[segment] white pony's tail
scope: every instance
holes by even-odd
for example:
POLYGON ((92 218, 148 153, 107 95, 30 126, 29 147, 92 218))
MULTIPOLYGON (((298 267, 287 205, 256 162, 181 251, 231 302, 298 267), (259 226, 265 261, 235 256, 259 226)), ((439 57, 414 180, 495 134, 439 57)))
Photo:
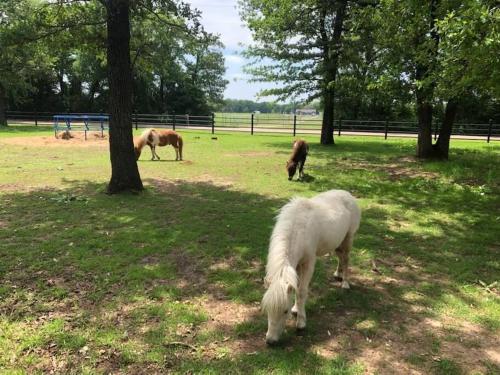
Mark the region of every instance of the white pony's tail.
POLYGON ((269 287, 263 297, 261 305, 263 311, 270 312, 278 311, 288 305, 289 294, 293 293, 292 291, 297 289, 298 283, 298 276, 295 269, 290 265, 285 265, 279 273, 280 274, 275 275, 272 280, 269 280, 270 284, 269 287))

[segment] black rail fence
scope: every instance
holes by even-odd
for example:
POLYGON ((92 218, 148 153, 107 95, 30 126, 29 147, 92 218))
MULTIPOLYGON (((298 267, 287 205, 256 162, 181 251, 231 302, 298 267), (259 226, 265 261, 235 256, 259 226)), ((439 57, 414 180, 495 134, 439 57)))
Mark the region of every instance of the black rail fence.
MULTIPOLYGON (((260 133, 282 133, 294 135, 319 134, 321 130, 321 116, 316 116, 276 114, 242 113, 219 113, 206 115, 174 114, 148 114, 132 113, 132 123, 135 129, 154 127, 163 128, 208 130, 213 134, 217 131, 234 131, 247 132, 251 134, 260 133)), ((415 137, 418 131, 417 123, 409 121, 383 121, 338 119, 334 123, 334 131, 336 135, 379 135, 385 138, 397 136, 415 137)), ((500 140, 500 124, 491 120, 487 123, 454 123, 452 135, 473 139, 500 140)), ((25 112, 7 111, 7 118, 8 124, 43 126, 54 126, 54 115, 79 115, 98 116, 107 114, 87 113, 77 113, 25 112)), ((85 130, 85 122, 76 120, 71 123, 71 131, 85 130)), ((100 123, 91 121, 86 125, 91 130, 100 131, 101 127, 100 123)), ((436 121, 433 128, 435 139, 440 129, 440 123, 436 121)))

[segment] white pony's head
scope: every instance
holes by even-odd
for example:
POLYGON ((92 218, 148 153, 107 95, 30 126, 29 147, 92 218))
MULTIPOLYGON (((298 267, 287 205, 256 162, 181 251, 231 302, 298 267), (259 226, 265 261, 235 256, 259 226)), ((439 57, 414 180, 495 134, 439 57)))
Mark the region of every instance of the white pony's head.
POLYGON ((266 341, 269 346, 277 343, 285 327, 286 320, 290 315, 293 302, 293 291, 297 289, 297 275, 295 269, 290 266, 286 266, 277 276, 269 280, 269 286, 263 297, 261 305, 263 311, 267 313, 268 319, 268 329, 266 335, 266 341))

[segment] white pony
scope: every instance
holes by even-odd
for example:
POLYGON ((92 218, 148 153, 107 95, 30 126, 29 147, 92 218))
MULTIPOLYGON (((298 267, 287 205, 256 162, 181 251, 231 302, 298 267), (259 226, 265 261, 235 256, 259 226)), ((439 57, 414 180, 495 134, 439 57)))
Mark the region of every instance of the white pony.
POLYGON ((348 191, 338 190, 331 190, 320 194, 310 199, 302 198, 294 198, 282 208, 277 218, 277 222, 271 235, 265 281, 267 289, 262 301, 262 309, 268 314, 268 330, 266 336, 266 342, 270 345, 277 343, 283 330, 290 312, 297 316, 296 326, 299 330, 305 328, 306 324, 305 304, 307 296, 309 283, 313 274, 317 256, 335 251, 339 261, 335 276, 342 277, 342 288, 349 288, 348 277, 348 266, 349 252, 352 246, 354 236, 359 227, 361 212, 354 197, 348 191), (295 304, 292 308, 293 291, 295 291, 295 304))

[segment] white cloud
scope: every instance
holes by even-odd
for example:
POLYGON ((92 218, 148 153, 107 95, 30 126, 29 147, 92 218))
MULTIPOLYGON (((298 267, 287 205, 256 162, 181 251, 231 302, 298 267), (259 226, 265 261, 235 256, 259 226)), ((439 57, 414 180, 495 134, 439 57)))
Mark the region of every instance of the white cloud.
MULTIPOLYGON (((244 26, 240 18, 237 8, 237 0, 193 0, 188 2, 202 12, 201 21, 206 31, 220 35, 221 39, 225 46, 224 55, 225 55, 227 71, 225 77, 229 82, 224 94, 224 98, 256 100, 257 93, 264 88, 269 88, 274 86, 274 84, 252 83, 248 82, 248 75, 243 72, 242 67, 245 63, 245 59, 237 53, 242 50, 241 44, 247 45, 251 43, 252 39, 250 31, 244 26)), ((264 98, 260 100, 272 100, 272 98, 264 98)))
POLYGON ((231 74, 227 74, 227 78, 231 81, 236 81, 247 80, 248 78, 248 76, 243 73, 229 73, 231 74))
POLYGON ((249 30, 244 27, 239 15, 237 8, 237 0, 220 0, 216 1, 204 0, 193 0, 189 3, 202 12, 202 23, 207 31, 213 33, 220 34, 221 38, 227 49, 234 50, 240 49, 239 44, 242 43, 247 44, 251 42, 252 38, 249 30))
POLYGON ((224 55, 226 62, 231 63, 229 64, 241 65, 245 63, 245 59, 241 56, 237 55, 224 55))

